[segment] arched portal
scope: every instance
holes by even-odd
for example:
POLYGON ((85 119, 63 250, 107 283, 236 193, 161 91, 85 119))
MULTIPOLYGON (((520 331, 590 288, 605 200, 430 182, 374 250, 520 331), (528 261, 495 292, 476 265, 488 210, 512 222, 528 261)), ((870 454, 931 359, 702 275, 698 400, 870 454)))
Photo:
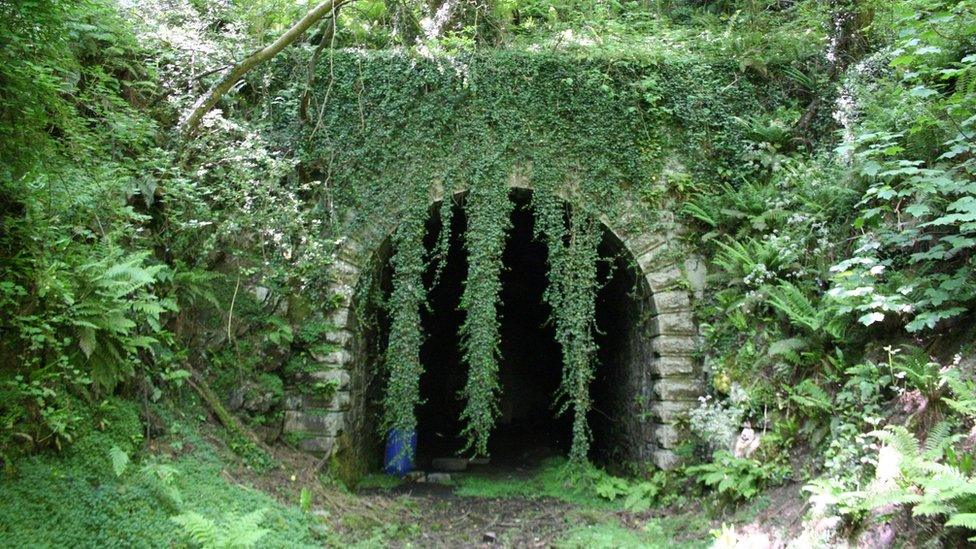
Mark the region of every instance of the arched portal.
MULTIPOLYGON (((691 315, 690 298, 681 266, 683 259, 674 252, 671 233, 634 230, 636 213, 625 207, 620 217, 601 217, 605 232, 600 254, 607 259, 604 276, 608 283, 598 299, 597 314, 601 352, 592 392, 595 406, 589 422, 594 431, 594 456, 655 463, 660 468, 670 468, 678 462, 673 451, 680 439, 674 421, 693 406, 701 392, 700 369, 693 356, 697 332, 691 315)), ((342 301, 328 319, 337 327, 327 337, 337 350, 319 358, 321 369, 311 374, 308 383, 328 384, 337 390, 327 397, 297 396, 288 399, 285 428, 305 451, 320 453, 349 451, 351 460, 366 468, 378 453, 375 420, 378 412, 375 388, 381 385, 375 361, 384 344, 386 321, 380 317, 366 323, 368 303, 355 303, 356 288, 367 282, 377 288, 390 287, 389 270, 385 265, 391 253, 388 237, 396 226, 394 220, 381 220, 362 233, 345 237, 335 263, 337 278, 335 289, 342 301)), ((520 322, 502 322, 502 352, 509 357, 500 375, 510 400, 503 400, 498 441, 506 427, 553 435, 544 441, 558 448, 565 430, 544 408, 553 401, 549 392, 558 382, 558 360, 552 361, 553 348, 538 321, 546 311, 539 301, 540 281, 544 281, 545 247, 531 251, 532 238, 509 239, 503 285, 507 289, 509 306, 520 306, 524 314, 506 315, 520 322), (533 357, 521 356, 528 344, 536 350, 533 357), (539 358, 539 369, 526 366, 530 358, 539 358), (525 392, 529 384, 539 390, 525 392)), ((431 294, 432 312, 424 319, 429 332, 425 368, 444 368, 460 360, 448 350, 462 316, 450 303, 465 270, 457 252, 444 271, 445 282, 431 294)), ((450 400, 458 391, 450 383, 463 383, 464 368, 445 369, 421 382, 426 398, 436 406, 448 408, 448 413, 418 414, 420 436, 445 436, 443 451, 449 452, 455 442, 448 437, 457 431, 451 423, 450 400)), ((523 203, 531 190, 525 178, 513 176, 509 183, 523 203)), ((514 231, 527 230, 517 207, 514 231)), ((438 204, 443 197, 434 192, 430 204, 438 204)), ((456 189, 452 202, 465 192, 456 189)))

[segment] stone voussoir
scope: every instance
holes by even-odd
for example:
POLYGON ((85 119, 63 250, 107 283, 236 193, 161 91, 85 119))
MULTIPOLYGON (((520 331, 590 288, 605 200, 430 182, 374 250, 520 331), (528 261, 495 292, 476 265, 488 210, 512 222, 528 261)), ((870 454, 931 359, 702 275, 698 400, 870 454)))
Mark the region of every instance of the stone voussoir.
POLYGON ((660 400, 664 401, 687 400, 696 400, 703 392, 703 387, 701 382, 694 378, 690 377, 682 377, 668 376, 654 381, 652 387, 652 393, 660 400))
POLYGON ((310 410, 306 411, 285 411, 284 432, 303 432, 329 436, 334 436, 345 428, 345 414, 341 412, 310 410))
POLYGON ((653 242, 649 247, 634 255, 634 259, 641 272, 644 273, 648 283, 655 292, 665 288, 658 287, 666 284, 660 279, 663 273, 670 275, 669 270, 675 267, 675 262, 670 253, 670 248, 664 240, 653 242), (648 277, 655 275, 654 279, 648 277))
POLYGON ((310 377, 313 382, 330 383, 335 385, 336 390, 344 390, 349 386, 351 378, 350 374, 347 370, 339 368, 328 369, 311 372, 310 377))
POLYGON ((698 369, 694 357, 687 355, 664 355, 657 358, 651 362, 650 367, 652 376, 657 377, 668 377, 674 375, 686 376, 696 373, 698 369))
POLYGON ((697 334, 697 329, 694 323, 693 316, 690 311, 673 311, 671 312, 660 313, 654 318, 655 330, 655 335, 693 335, 697 334))
POLYGON ((337 441, 336 437, 330 436, 321 436, 302 439, 298 444, 299 450, 318 455, 331 455, 336 447, 337 441))
POLYGON ((691 410, 697 407, 699 401, 695 400, 674 400, 670 401, 660 400, 650 404, 649 408, 650 416, 658 423, 673 423, 683 418, 691 410))
POLYGON ((665 238, 658 234, 653 232, 643 232, 626 238, 625 245, 635 259, 662 248, 667 242, 665 238))
POLYGON ((655 294, 680 287, 684 280, 684 275, 680 268, 672 262, 671 258, 662 258, 663 265, 657 268, 642 268, 648 285, 655 294))

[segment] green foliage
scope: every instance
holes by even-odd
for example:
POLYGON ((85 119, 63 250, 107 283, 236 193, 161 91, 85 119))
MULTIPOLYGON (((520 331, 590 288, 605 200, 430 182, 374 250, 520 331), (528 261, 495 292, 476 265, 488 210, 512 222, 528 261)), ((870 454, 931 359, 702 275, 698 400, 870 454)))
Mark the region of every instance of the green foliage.
POLYGON ((129 402, 115 398, 100 416, 83 417, 88 430, 78 434, 74 443, 58 455, 47 454, 22 457, 8 463, 0 487, 0 546, 99 546, 123 544, 150 547, 170 547, 181 544, 184 537, 180 527, 170 520, 172 516, 194 513, 215 521, 218 536, 230 536, 239 520, 257 509, 266 509, 262 527, 269 531, 258 545, 307 547, 318 544, 310 532, 311 520, 297 508, 283 506, 267 494, 228 480, 225 473, 240 465, 232 454, 214 447, 208 437, 202 437, 191 425, 201 410, 194 406, 184 407, 185 416, 159 410, 172 434, 153 440, 157 448, 173 448, 172 453, 161 451, 148 456, 140 443, 143 430, 136 407, 129 402), (112 457, 115 447, 129 456, 130 462, 124 474, 117 477, 112 457))
POLYGON ((122 476, 127 468, 130 460, 128 454, 117 446, 114 446, 109 449, 109 455, 111 459, 113 471, 117 477, 122 476))
POLYGON ((923 1, 912 7, 907 3, 896 7, 898 40, 872 61, 887 68, 868 88, 869 74, 858 74, 852 89, 866 114, 858 123, 853 138, 839 150, 853 159, 855 171, 866 187, 855 226, 862 232, 853 256, 835 266, 833 295, 845 306, 843 310, 859 314, 859 321, 867 326, 893 316, 901 321, 910 333, 934 329, 946 320, 964 315, 974 298, 970 249, 976 244, 974 236, 972 133, 976 130, 976 90, 972 85, 976 67, 976 56, 971 54, 971 37, 975 31, 973 2, 923 1))
POLYGON ((413 433, 416 427, 416 408, 420 401, 419 381, 422 370, 419 353, 422 340, 420 317, 420 307, 427 302, 422 276, 425 269, 423 241, 425 217, 425 209, 418 211, 416 207, 409 217, 398 228, 394 238, 397 247, 392 260, 394 267, 393 290, 388 302, 392 318, 388 344, 385 353, 385 363, 389 373, 384 398, 384 420, 381 427, 383 436, 389 429, 396 429, 404 433, 413 433))
POLYGON ((773 463, 762 463, 753 459, 737 458, 725 450, 714 453, 712 462, 685 468, 686 473, 692 476, 699 482, 707 486, 715 488, 720 494, 731 500, 748 500, 756 496, 763 488, 781 482, 789 472, 789 466, 773 463))
MULTIPOLYGON (((467 400, 460 419, 466 422, 461 434, 467 438, 467 447, 473 447, 476 454, 487 455, 488 438, 498 415, 497 399, 500 388, 498 377, 500 326, 497 310, 501 285, 502 258, 514 203, 508 198, 509 190, 502 174, 495 174, 496 185, 473 188, 466 198, 465 207, 468 222, 465 234, 465 245, 468 261, 468 270, 460 305, 465 312, 465 319, 459 330, 464 361, 468 364, 468 378, 461 395, 467 400)), ((448 232, 448 225, 444 225, 443 231, 448 232)))
MULTIPOLYGON (((914 516, 945 516, 945 525, 974 529, 970 519, 976 508, 976 478, 942 462, 946 453, 960 437, 950 439, 948 424, 942 424, 930 432, 923 448, 915 436, 902 426, 890 426, 870 434, 883 443, 879 451, 874 479, 864 490, 834 493, 826 501, 838 505, 842 512, 850 513, 875 509, 890 509, 895 505, 910 504, 914 516)), ((822 490, 819 486, 811 486, 812 491, 822 490)))
POLYGON ((694 526, 686 524, 678 530, 666 520, 650 519, 644 525, 634 529, 625 527, 614 521, 574 526, 557 541, 556 545, 560 547, 587 549, 592 548, 606 549, 620 547, 646 548, 671 547, 696 547, 705 546, 703 542, 687 541, 693 538, 696 532, 690 531, 689 526, 694 526))
POLYGON ((253 547, 269 533, 269 529, 259 528, 260 523, 265 519, 266 510, 262 509, 240 516, 232 516, 225 519, 220 524, 195 512, 183 513, 170 519, 182 527, 187 537, 202 549, 224 549, 253 547))

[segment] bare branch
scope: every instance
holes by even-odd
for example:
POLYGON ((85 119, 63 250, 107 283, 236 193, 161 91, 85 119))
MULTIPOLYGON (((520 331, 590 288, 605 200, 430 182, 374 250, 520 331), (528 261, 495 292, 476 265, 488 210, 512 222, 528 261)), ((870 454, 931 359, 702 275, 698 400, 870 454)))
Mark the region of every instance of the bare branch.
POLYGON ((186 136, 193 135, 204 115, 210 111, 229 90, 248 72, 259 64, 272 58, 302 35, 323 17, 329 14, 333 14, 340 5, 347 3, 352 0, 327 0, 316 5, 302 18, 271 44, 254 53, 233 66, 223 78, 203 96, 197 101, 191 113, 183 123, 180 129, 181 133, 186 136))

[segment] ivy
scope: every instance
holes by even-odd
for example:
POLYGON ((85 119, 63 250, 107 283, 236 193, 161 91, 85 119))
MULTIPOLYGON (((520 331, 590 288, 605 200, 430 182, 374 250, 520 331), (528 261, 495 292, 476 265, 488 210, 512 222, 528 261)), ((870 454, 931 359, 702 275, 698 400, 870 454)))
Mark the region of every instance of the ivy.
POLYGON ((533 205, 536 211, 535 235, 544 239, 548 247, 549 285, 544 295, 546 302, 551 306, 556 328, 556 338, 562 349, 563 371, 559 394, 562 403, 559 412, 564 413, 572 408, 573 420, 570 459, 576 462, 586 461, 589 450, 590 434, 586 418, 591 407, 590 386, 593 376, 595 355, 597 348, 594 338, 595 320, 595 302, 599 284, 597 275, 598 247, 602 235, 600 223, 593 215, 580 208, 570 208, 567 216, 566 206, 558 197, 543 191, 533 195, 533 205))
POLYGON ((427 209, 414 208, 398 228, 394 236, 395 250, 392 261, 394 267, 393 288, 388 305, 392 313, 389 340, 385 356, 388 378, 384 401, 385 413, 382 430, 396 429, 405 432, 414 432, 416 427, 416 408, 420 402, 419 380, 423 369, 420 360, 420 348, 423 338, 420 319, 420 308, 427 300, 422 278, 425 269, 424 246, 423 240, 427 209))
POLYGON ((464 205, 469 224, 465 236, 465 244, 468 254, 468 271, 461 300, 461 308, 467 314, 460 329, 464 360, 469 368, 467 381, 462 393, 467 402, 460 418, 467 423, 461 433, 466 437, 468 447, 474 446, 476 453, 486 456, 488 439, 498 414, 497 400, 500 389, 498 374, 500 327, 497 308, 501 286, 500 276, 507 232, 510 228, 513 203, 509 200, 507 187, 501 182, 492 186, 480 186, 471 190, 464 205))
MULTIPOLYGON (((589 58, 563 52, 533 53, 495 50, 429 57, 393 52, 337 51, 321 70, 317 121, 293 142, 304 167, 326 186, 335 211, 354 213, 336 226, 337 236, 394 232, 393 291, 386 304, 392 321, 385 358, 388 377, 383 428, 414 429, 419 393, 421 331, 418 314, 425 298, 421 280, 429 268, 437 285, 450 240, 451 203, 457 190, 465 190, 468 227, 463 239, 470 264, 461 305, 467 316, 460 330, 468 378, 460 397, 465 400, 463 433, 469 448, 484 455, 497 414, 499 353, 499 276, 511 209, 506 182, 515 172, 531 181, 537 233, 549 246, 549 289, 546 294, 563 354, 563 378, 558 395, 562 413, 573 413, 573 459, 585 460, 590 440, 585 418, 590 409, 589 387, 595 364, 594 324, 597 249, 602 230, 594 212, 619 219, 624 202, 639 211, 638 219, 654 221, 662 198, 689 185, 718 185, 746 161, 745 129, 733 122, 734 113, 769 109, 783 101, 783 91, 767 84, 761 89, 732 62, 675 56, 634 59, 589 58), (440 231, 427 258, 423 248, 429 204, 443 196, 440 231), (567 218, 567 191, 573 204, 567 218)), ((280 97, 279 128, 286 135, 294 122, 288 97, 280 97)), ((293 63, 280 63, 272 72, 284 82, 292 77, 293 63)), ((379 242, 363 242, 370 249, 379 242)))

